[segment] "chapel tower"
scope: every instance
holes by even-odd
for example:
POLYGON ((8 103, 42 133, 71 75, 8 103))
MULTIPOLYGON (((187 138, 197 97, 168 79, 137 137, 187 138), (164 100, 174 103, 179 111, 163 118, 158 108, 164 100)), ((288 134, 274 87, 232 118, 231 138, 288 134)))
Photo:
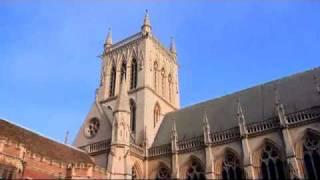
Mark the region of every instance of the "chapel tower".
POLYGON ((179 92, 178 69, 176 50, 175 45, 172 38, 169 48, 164 47, 155 37, 152 32, 152 28, 149 17, 147 10, 141 27, 141 31, 129 37, 114 44, 112 42, 111 30, 109 30, 104 46, 104 51, 101 57, 102 62, 101 77, 101 82, 97 92, 96 101, 114 111, 117 100, 119 98, 122 80, 126 83, 126 91, 129 97, 130 115, 130 120, 131 140, 136 144, 141 145, 145 143, 149 146, 153 139, 161 123, 163 116, 167 113, 176 110, 180 107, 179 92))

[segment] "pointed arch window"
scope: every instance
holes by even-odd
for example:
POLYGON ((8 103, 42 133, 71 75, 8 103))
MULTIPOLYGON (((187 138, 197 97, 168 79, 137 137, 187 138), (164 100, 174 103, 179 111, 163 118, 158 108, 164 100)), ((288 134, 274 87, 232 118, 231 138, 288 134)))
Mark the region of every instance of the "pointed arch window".
POLYGON ((125 61, 123 61, 121 66, 120 73, 121 73, 120 76, 120 81, 122 81, 124 77, 125 80, 126 78, 127 65, 125 61))
POLYGON ((262 179, 286 179, 285 176, 283 164, 283 161, 281 160, 279 150, 275 148, 272 144, 268 143, 264 146, 264 148, 261 155, 261 165, 262 179))
POLYGON ((161 88, 162 94, 164 97, 165 95, 165 82, 166 84, 165 77, 165 71, 163 67, 161 70, 161 84, 162 90, 161 88))
POLYGON ((155 179, 158 180, 170 180, 171 178, 169 169, 164 167, 161 167, 158 172, 155 179))
POLYGON ((110 78, 109 93, 109 97, 111 97, 115 95, 115 91, 116 77, 116 67, 113 65, 111 69, 110 78))
POLYGON ((158 122, 160 118, 160 114, 161 110, 159 105, 157 102, 154 108, 154 128, 158 122))
POLYGON ((135 132, 136 128, 136 102, 135 104, 134 100, 130 99, 130 121, 131 131, 134 132, 135 132))
POLYGON ((187 170, 186 175, 186 179, 189 180, 204 180, 206 179, 204 173, 203 169, 198 161, 194 160, 193 161, 192 159, 191 164, 187 170))
POLYGON ((170 73, 168 76, 168 83, 169 89, 168 87, 169 95, 169 102, 173 101, 172 100, 172 77, 170 73))
POLYGON ((157 77, 158 71, 157 73, 158 69, 158 65, 157 62, 154 62, 154 69, 153 67, 154 73, 154 90, 157 91, 158 81, 157 83, 158 79, 158 75, 157 77))
POLYGON ((135 58, 132 59, 131 68, 131 78, 130 89, 132 89, 136 88, 137 84, 138 73, 137 70, 137 62, 135 58))
POLYGON ((240 164, 240 162, 238 158, 233 152, 229 151, 227 151, 225 155, 222 167, 222 178, 225 180, 238 179, 242 179, 242 170, 240 164))
POLYGON ((304 167, 305 165, 307 179, 320 179, 320 138, 317 136, 313 134, 308 134, 306 138, 303 146, 304 158, 304 167))

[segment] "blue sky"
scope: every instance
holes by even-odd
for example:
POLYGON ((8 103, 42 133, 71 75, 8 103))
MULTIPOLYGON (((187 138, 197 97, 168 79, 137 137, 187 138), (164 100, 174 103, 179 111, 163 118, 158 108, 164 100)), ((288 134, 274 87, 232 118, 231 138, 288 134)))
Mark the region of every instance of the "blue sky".
POLYGON ((5 0, 0 2, 0 117, 5 118, 60 141, 63 141, 66 130, 70 130, 70 139, 74 138, 94 99, 94 93, 99 81, 100 62, 97 56, 101 54, 108 27, 112 26, 114 42, 140 31, 145 9, 149 9, 150 16, 154 34, 168 47, 171 35, 176 39, 180 70, 181 105, 185 106, 230 93, 262 83, 298 72, 304 71, 320 65, 320 3, 316 1, 224 1, 220 0, 214 1, 103 1, 99 0, 83 1, 17 1, 5 0))

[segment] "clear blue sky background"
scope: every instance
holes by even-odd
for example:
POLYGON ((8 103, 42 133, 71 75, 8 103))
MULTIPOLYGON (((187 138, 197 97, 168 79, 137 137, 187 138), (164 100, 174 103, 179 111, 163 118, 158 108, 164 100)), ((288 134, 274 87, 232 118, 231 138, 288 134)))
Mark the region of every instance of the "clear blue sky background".
POLYGON ((113 30, 113 40, 118 41, 140 30, 143 19, 145 9, 149 9, 154 34, 167 46, 172 35, 176 40, 180 66, 181 105, 185 106, 226 94, 291 74, 319 66, 320 58, 320 2, 316 1, 227 1, 153 1, 142 1, 138 2, 126 1, 106 1, 96 0, 84 1, 80 0, 56 1, 21 1, 1 0, 0 5, 0 117, 5 118, 60 141, 64 139, 65 130, 69 130, 73 140, 94 99, 94 92, 99 82, 100 61, 97 57, 102 51, 104 41, 109 25, 113 30))

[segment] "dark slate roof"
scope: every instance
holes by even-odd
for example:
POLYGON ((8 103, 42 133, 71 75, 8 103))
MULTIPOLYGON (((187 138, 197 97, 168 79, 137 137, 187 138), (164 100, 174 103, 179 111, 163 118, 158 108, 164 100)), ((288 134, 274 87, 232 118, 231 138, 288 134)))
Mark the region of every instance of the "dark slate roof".
POLYGON ((202 129, 204 112, 206 112, 212 132, 216 132, 232 128, 238 126, 237 117, 237 101, 240 97, 240 100, 245 118, 247 123, 255 122, 265 120, 275 116, 275 87, 277 87, 281 102, 285 107, 286 113, 290 113, 312 107, 320 104, 320 95, 316 90, 316 84, 315 75, 318 79, 318 83, 320 83, 320 67, 314 69, 260 85, 218 98, 184 108, 177 111, 166 114, 157 134, 154 141, 153 146, 157 146, 163 144, 170 143, 170 136, 173 118, 175 120, 179 139, 180 140, 202 135, 203 133, 202 129))
POLYGON ((59 143, 47 138, 33 132, 24 128, 20 127, 5 120, 0 119, 0 136, 5 137, 12 141, 24 144, 29 151, 36 153, 54 160, 63 162, 68 163, 93 163, 88 154, 83 151, 67 145, 59 143))

